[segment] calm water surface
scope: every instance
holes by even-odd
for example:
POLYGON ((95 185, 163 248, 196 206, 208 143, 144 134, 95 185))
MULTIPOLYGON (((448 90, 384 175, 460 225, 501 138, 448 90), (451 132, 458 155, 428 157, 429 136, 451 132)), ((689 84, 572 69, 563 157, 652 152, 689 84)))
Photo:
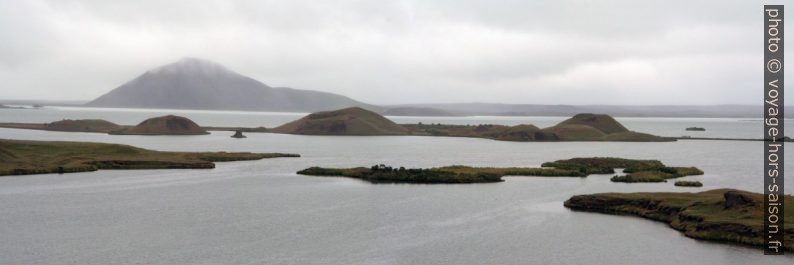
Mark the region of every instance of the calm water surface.
MULTIPOLYGON (((794 258, 763 256, 760 250, 692 240, 661 223, 636 218, 568 211, 561 203, 574 194, 614 191, 696 191, 727 187, 762 192, 762 146, 760 142, 720 141, 682 141, 667 143, 600 143, 596 142, 520 143, 461 138, 431 137, 346 137, 304 136, 250 133, 245 140, 231 139, 228 131, 202 136, 115 136, 99 134, 0 129, 0 138, 42 140, 59 140, 121 143, 159 150, 186 151, 298 152, 304 157, 221 163, 213 170, 166 170, 104 171, 58 175, 54 174, 0 178, 0 236, 0 264, 474 264, 793 264, 794 258), (426 167, 456 164, 490 166, 539 166, 542 162, 580 156, 610 156, 657 159, 671 165, 696 166, 706 171, 706 175, 685 178, 704 182, 704 188, 678 188, 669 183, 623 184, 609 182, 610 175, 594 175, 584 178, 508 177, 506 182, 489 184, 447 185, 371 184, 352 179, 299 176, 293 172, 311 166, 367 166, 380 163, 411 167, 426 167)), ((39 110, 0 110, 0 122, 48 122, 64 118, 102 118, 122 124, 134 124, 146 118, 169 113, 186 116, 205 126, 275 126, 303 115, 276 113, 65 108, 47 108, 39 110)), ((630 129, 669 136, 695 135, 682 129, 691 126, 707 127, 706 136, 761 138, 760 120, 714 119, 617 118, 630 129)), ((446 118, 391 117, 400 123, 431 122, 466 124, 508 124, 531 123, 545 127, 565 119, 561 117, 484 117, 446 118)), ((786 187, 789 194, 794 188, 789 181, 786 187)))

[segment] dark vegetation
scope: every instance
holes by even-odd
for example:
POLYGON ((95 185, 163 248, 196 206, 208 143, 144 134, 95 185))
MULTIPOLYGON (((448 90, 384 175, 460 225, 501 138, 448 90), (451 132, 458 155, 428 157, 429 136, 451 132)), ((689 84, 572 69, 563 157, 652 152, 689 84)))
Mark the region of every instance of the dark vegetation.
POLYGON ((670 167, 665 166, 658 168, 654 168, 639 170, 628 169, 623 171, 628 174, 621 176, 613 176, 610 181, 617 182, 635 183, 640 182, 666 182, 667 180, 686 176, 697 175, 702 175, 704 172, 697 168, 693 167, 670 167))
POLYGON ((576 158, 544 163, 542 167, 552 167, 566 169, 577 170, 586 174, 610 174, 615 173, 615 168, 624 168, 623 172, 629 174, 622 176, 615 176, 610 179, 614 182, 626 182, 630 183, 639 182, 665 182, 669 179, 692 175, 700 175, 704 172, 694 167, 670 167, 657 160, 638 160, 618 158, 605 158, 596 157, 592 158, 576 158))
POLYGON ((238 138, 238 139, 242 138, 246 138, 245 134, 244 136, 242 130, 236 130, 234 134, 230 137, 234 138, 238 138))
POLYGON ((689 187, 701 187, 704 185, 699 181, 677 181, 673 184, 676 186, 689 187))
POLYGON ((165 152, 149 150, 125 145, 98 143, 76 142, 36 141, 12 140, 0 140, 0 175, 16 175, 94 171, 100 169, 164 169, 187 168, 214 168, 214 162, 229 161, 254 160, 279 157, 300 157, 296 154, 231 152, 165 152))
POLYGON ((544 176, 567 177, 580 177, 585 176, 579 172, 568 170, 549 168, 520 168, 516 167, 506 168, 488 168, 461 166, 453 166, 425 169, 415 169, 411 168, 407 169, 403 167, 395 168, 383 165, 376 165, 369 168, 364 167, 350 168, 330 168, 312 167, 297 172, 297 174, 317 176, 341 176, 361 179, 373 183, 425 183, 429 184, 440 183, 478 183, 501 182, 503 176, 544 176))
MULTIPOLYGON (((574 210, 623 215, 632 215, 667 223, 673 228, 682 232, 689 237, 706 240, 727 242, 762 247, 764 242, 764 221, 763 194, 727 189, 720 189, 696 193, 672 193, 662 192, 640 193, 604 193, 588 195, 577 195, 572 197, 563 204, 567 207, 574 210)), ((782 220, 785 220, 784 243, 786 251, 794 251, 794 209, 787 207, 784 211, 782 220)), ((785 204, 794 203, 794 196, 784 196, 785 204)))
POLYGON ((417 169, 395 168, 383 165, 379 165, 368 168, 363 167, 351 168, 329 168, 313 167, 299 171, 297 174, 319 176, 342 176, 363 179, 374 183, 387 182, 430 183, 469 183, 501 181, 502 176, 533 176, 556 177, 585 177, 591 174, 613 174, 615 168, 624 168, 630 172, 638 172, 632 174, 647 174, 655 172, 672 175, 683 174, 690 174, 698 170, 694 168, 680 168, 668 167, 656 160, 637 160, 617 158, 575 158, 544 163, 541 168, 521 167, 508 167, 504 168, 488 167, 472 167, 459 165, 425 169, 417 169), (669 171, 675 173, 665 173, 661 171, 669 171))
POLYGON ((706 129, 702 127, 689 127, 684 130, 688 131, 705 131, 706 129))

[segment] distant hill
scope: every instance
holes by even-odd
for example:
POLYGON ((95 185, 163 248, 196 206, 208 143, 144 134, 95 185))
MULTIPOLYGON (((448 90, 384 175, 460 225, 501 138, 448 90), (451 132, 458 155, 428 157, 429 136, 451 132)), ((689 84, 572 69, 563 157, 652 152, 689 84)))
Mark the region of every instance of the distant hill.
POLYGON ((272 129, 271 132, 293 134, 316 135, 406 135, 410 133, 409 130, 374 112, 357 107, 353 107, 332 111, 313 113, 306 116, 300 119, 272 129))
POLYGON ((387 108, 383 113, 383 115, 390 116, 425 116, 436 117, 457 116, 461 116, 450 112, 438 109, 433 108, 421 107, 393 107, 391 108, 387 108))
POLYGON ((187 118, 173 115, 169 115, 147 119, 134 127, 126 128, 121 130, 109 132, 110 134, 133 135, 197 135, 208 134, 208 132, 203 129, 193 121, 187 118))
POLYGON ((379 108, 340 95, 317 91, 268 86, 263 83, 230 70, 216 63, 196 58, 185 58, 174 63, 150 70, 138 77, 87 103, 86 106, 101 107, 160 108, 175 109, 239 110, 260 111, 309 112, 328 110, 357 106, 379 111, 379 108))
MULTIPOLYGON (((701 106, 695 105, 652 105, 648 106, 630 105, 562 105, 540 104, 513 104, 491 103, 440 103, 438 104, 410 104, 385 106, 388 108, 428 108, 446 112, 460 116, 475 116, 479 115, 490 116, 571 116, 581 113, 601 113, 617 117, 719 117, 742 118, 762 118, 763 114, 761 105, 705 105, 701 106)), ((418 116, 433 116, 431 115, 414 115, 418 116)))

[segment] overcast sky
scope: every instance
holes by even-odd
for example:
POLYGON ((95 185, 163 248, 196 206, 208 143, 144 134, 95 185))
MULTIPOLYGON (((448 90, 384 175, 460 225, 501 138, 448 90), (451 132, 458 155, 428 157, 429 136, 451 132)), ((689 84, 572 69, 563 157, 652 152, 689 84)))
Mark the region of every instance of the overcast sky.
POLYGON ((757 1, 583 1, 428 1, 161 1, 72 1, 0 0, 0 99, 90 100, 153 68, 186 57, 197 57, 217 62, 233 70, 271 85, 333 92, 374 104, 457 102, 488 102, 558 104, 761 104, 763 95, 763 2, 757 1))

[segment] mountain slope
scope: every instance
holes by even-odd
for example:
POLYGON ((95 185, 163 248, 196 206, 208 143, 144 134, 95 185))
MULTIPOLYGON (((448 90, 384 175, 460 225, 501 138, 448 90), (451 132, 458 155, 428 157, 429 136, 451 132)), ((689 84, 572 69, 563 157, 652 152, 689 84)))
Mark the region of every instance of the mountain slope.
POLYGON ((372 109, 377 108, 340 95, 317 91, 270 87, 256 80, 239 74, 213 62, 194 58, 186 58, 174 63, 153 69, 86 104, 88 106, 111 107, 160 108, 185 109, 235 110, 310 112, 356 106, 372 109))

